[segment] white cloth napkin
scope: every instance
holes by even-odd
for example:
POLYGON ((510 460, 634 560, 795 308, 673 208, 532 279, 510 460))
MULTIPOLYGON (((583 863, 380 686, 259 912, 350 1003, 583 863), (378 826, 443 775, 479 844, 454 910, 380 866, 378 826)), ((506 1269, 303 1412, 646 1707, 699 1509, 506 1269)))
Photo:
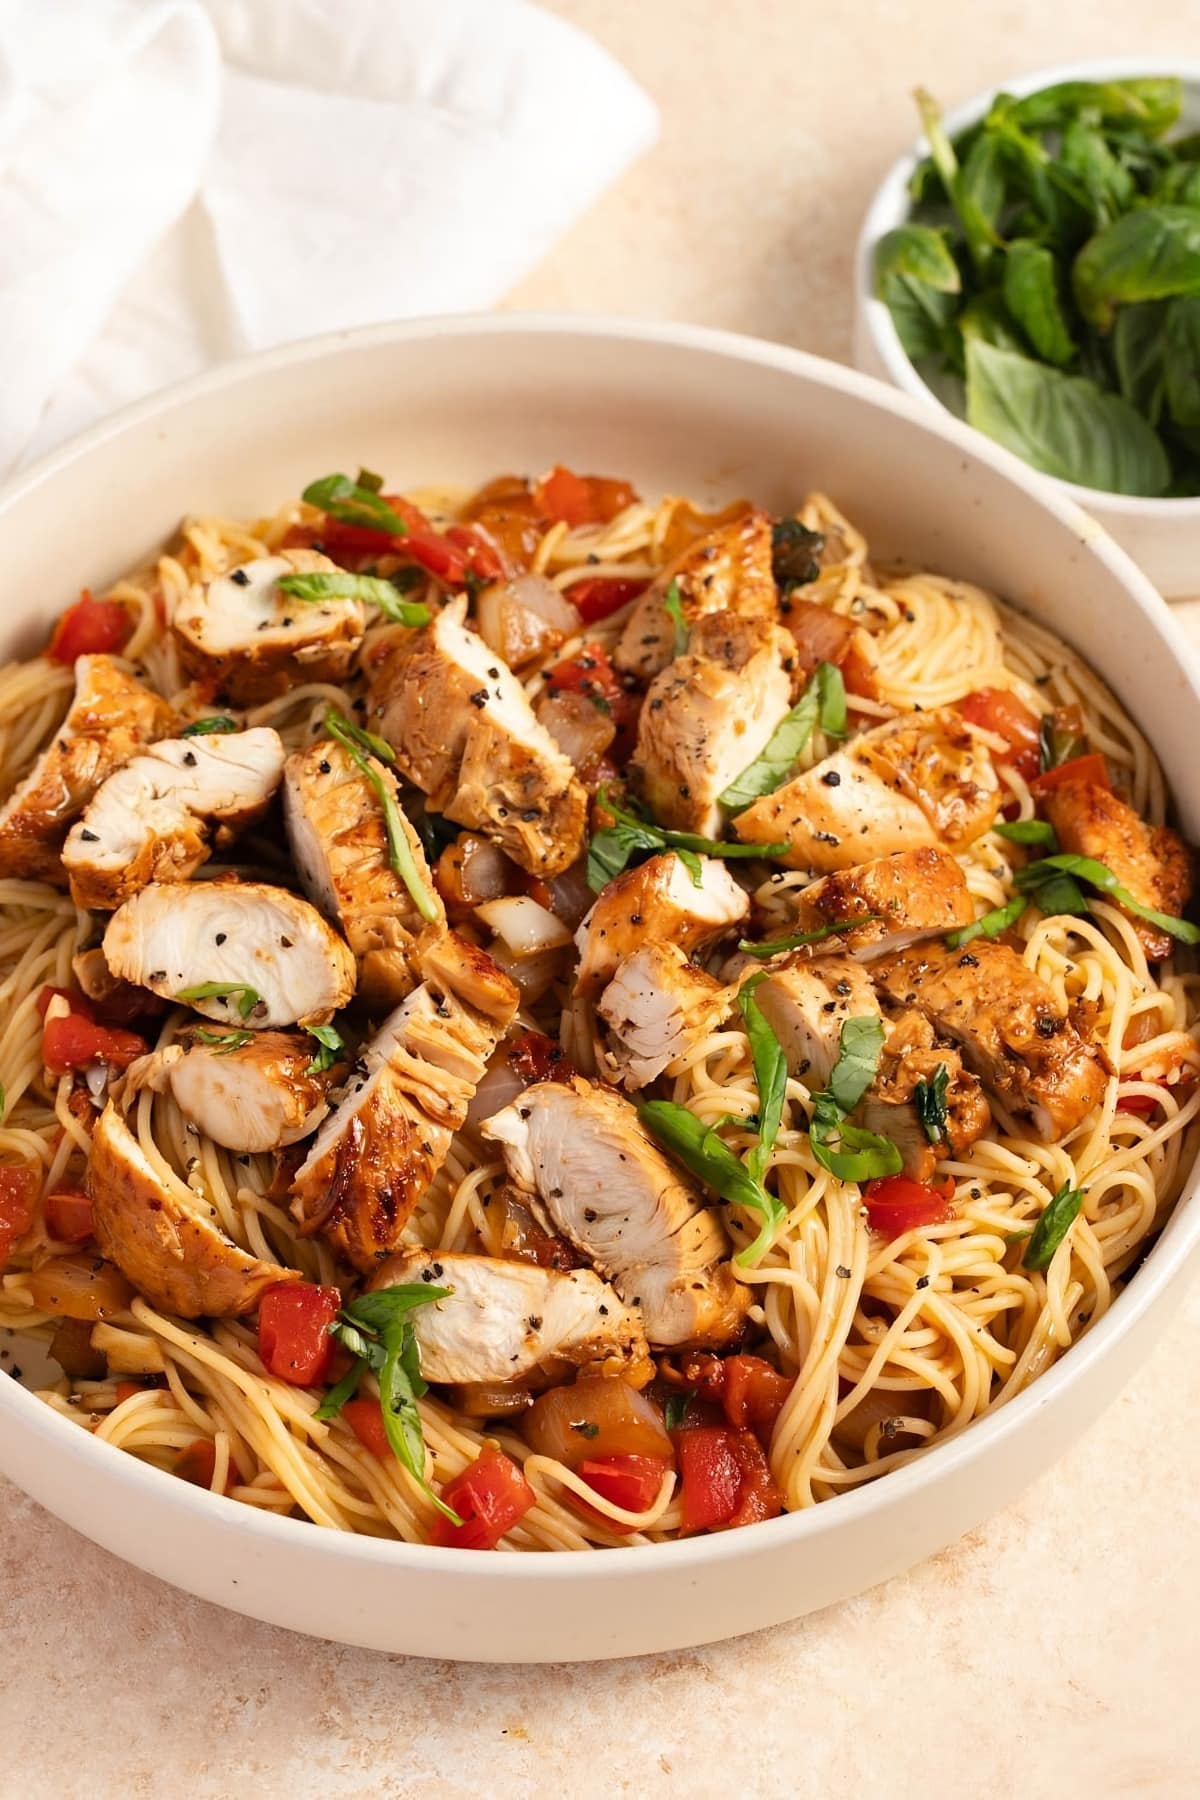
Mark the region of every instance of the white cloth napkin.
POLYGON ((0 471, 37 453, 116 406, 224 356, 360 322, 493 305, 657 135, 652 102, 611 57, 571 25, 519 0, 0 0, 0 471))

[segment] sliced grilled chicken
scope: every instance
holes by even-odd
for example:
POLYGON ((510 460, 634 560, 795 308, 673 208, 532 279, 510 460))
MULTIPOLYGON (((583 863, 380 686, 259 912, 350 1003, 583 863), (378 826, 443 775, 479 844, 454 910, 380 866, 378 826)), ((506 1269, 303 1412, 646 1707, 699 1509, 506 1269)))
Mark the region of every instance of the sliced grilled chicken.
POLYGON ((831 954, 810 961, 803 952, 789 956, 785 962, 770 965, 765 979, 754 989, 754 998, 784 1050, 789 1072, 814 1092, 825 1087, 839 1055, 841 1026, 850 1018, 880 1015, 879 1003, 869 978, 853 957, 831 954))
MULTIPOLYGON (((1181 837, 1169 827, 1149 827, 1127 803, 1099 784, 1066 779, 1046 793, 1042 804, 1063 851, 1091 857, 1104 863, 1139 902, 1158 911, 1179 916, 1191 897, 1193 881, 1192 859, 1181 837)), ((1131 922, 1148 961, 1159 962, 1171 955, 1175 940, 1149 923, 1133 917, 1131 922)))
POLYGON ((1028 1117, 1041 1140, 1054 1142, 1068 1134, 1102 1100, 1106 1078, 1101 1051, 1082 1037, 1048 986, 1007 945, 980 939, 959 950, 928 944, 880 961, 872 971, 878 990, 896 1006, 914 1009, 926 1018, 940 1037, 948 1038, 961 1049, 963 1061, 1007 1110, 1028 1117))
POLYGON ((607 1078, 631 1090, 645 1088, 717 1025, 728 1009, 732 991, 690 962, 676 943, 650 942, 621 963, 597 1002, 597 1013, 607 1026, 607 1040, 599 1049, 600 1072, 607 1078))
POLYGON ((177 884, 151 884, 121 906, 109 922, 104 939, 104 955, 113 974, 171 1000, 184 1002, 206 1017, 227 1025, 256 1029, 325 1023, 355 994, 355 963, 350 950, 307 901, 267 884, 215 881, 177 884), (226 992, 205 994, 197 990, 216 986, 226 992))
POLYGON ((733 1276, 728 1238, 718 1215, 705 1205, 698 1189, 669 1161, 643 1129, 631 1104, 614 1092, 578 1077, 570 1082, 543 1082, 530 1087, 516 1102, 480 1125, 482 1137, 501 1146, 511 1181, 534 1197, 554 1229, 567 1238, 642 1316, 650 1345, 660 1348, 725 1346, 739 1335, 752 1296, 733 1276))
POLYGON ((182 1055, 171 1063, 167 1076, 168 1087, 181 1110, 203 1135, 232 1150, 243 1153, 268 1152, 297 1142, 313 1132, 328 1112, 327 1092, 331 1076, 313 1068, 317 1047, 314 1039, 302 1033, 266 1031, 256 1033, 246 1042, 239 1042, 239 1032, 199 1032, 186 1035, 181 1041, 182 1055))
POLYGON ((705 614, 726 610, 745 616, 774 620, 777 612, 777 592, 772 570, 772 527, 767 515, 751 511, 693 542, 660 573, 636 604, 612 658, 619 669, 649 681, 673 659, 676 625, 663 602, 674 583, 685 622, 692 627, 705 614))
MULTIPOLYGON (((397 801, 397 809, 417 874, 428 896, 432 919, 425 918, 392 863, 382 806, 371 782, 340 744, 326 739, 290 756, 284 773, 284 813, 295 864, 305 893, 344 934, 357 960, 359 994, 374 1011, 392 1010, 419 981, 419 949, 445 930, 446 918, 419 839, 397 801)), ((372 762, 378 778, 395 789, 394 778, 382 763, 372 762)))
POLYGON ((521 684, 494 651, 465 624, 466 598, 449 604, 422 630, 388 633, 372 653, 369 707, 372 723, 393 746, 401 772, 427 794, 431 808, 455 822, 490 835, 525 871, 545 877, 559 874, 578 858, 583 841, 587 800, 571 762, 533 712, 521 684))
POLYGON ((724 612, 703 616, 692 630, 687 653, 675 659, 652 683, 639 717, 637 748, 631 769, 654 817, 664 826, 715 837, 723 834, 723 816, 718 796, 762 751, 790 706, 795 652, 788 635, 767 619, 724 612))
POLYGON ((990 759, 955 712, 944 709, 927 713, 908 713, 866 732, 816 766, 755 803, 735 819, 736 834, 746 842, 788 842, 793 848, 782 860, 787 867, 832 871, 919 847, 967 845, 989 828, 999 807, 999 785, 990 759))
POLYGON ((168 1312, 187 1318, 236 1316, 253 1311, 267 1286, 301 1279, 297 1270, 266 1262, 241 1249, 219 1229, 213 1207, 174 1176, 165 1176, 152 1164, 115 1105, 109 1104, 97 1123, 92 1140, 87 1178, 97 1242, 104 1256, 114 1262, 142 1295, 168 1312))
MULTIPOLYGON (((494 1049, 517 1011, 518 992, 488 960, 484 953, 463 944, 461 960, 450 969, 457 985, 488 1005, 486 1011, 464 998, 434 967, 385 1022, 366 1048, 338 1105, 320 1129, 292 1184, 292 1212, 308 1234, 319 1230, 355 1266, 366 1271, 395 1246, 413 1210, 442 1165, 494 1049)), ((444 969, 453 954, 454 944, 441 948, 444 969)))
POLYGON ((624 1306, 614 1290, 589 1269, 561 1271, 520 1261, 416 1248, 398 1250, 377 1270, 368 1286, 373 1290, 417 1282, 451 1288, 450 1296, 410 1312, 423 1378, 441 1384, 527 1382, 531 1376, 548 1386, 581 1367, 595 1374, 619 1375, 638 1388, 651 1379, 655 1370, 638 1317, 624 1306))
POLYGON ((151 881, 186 881, 209 856, 213 846, 222 847, 263 815, 280 781, 286 752, 275 730, 258 728, 233 734, 162 740, 124 765, 105 781, 67 837, 62 856, 76 904, 87 909, 112 910, 151 881))
POLYGON ((266 700, 304 682, 340 681, 347 673, 364 633, 365 613, 359 600, 328 597, 309 602, 279 590, 277 582, 290 574, 337 573, 336 566, 326 557, 303 547, 252 560, 203 585, 196 583, 176 609, 171 623, 184 669, 194 678, 206 680, 236 705, 266 700))
POLYGON ((933 1029, 921 1014, 906 1011, 891 1021, 876 1078, 855 1113, 856 1122, 895 1143, 904 1157, 903 1173, 915 1180, 928 1181, 942 1157, 966 1155, 990 1125, 990 1109, 977 1078, 965 1069, 957 1049, 937 1044, 933 1029), (945 1076, 944 1098, 945 1118, 936 1142, 931 1138, 914 1099, 923 1080, 928 1091, 936 1094, 942 1071, 945 1076))
POLYGON ((820 955, 833 942, 864 962, 969 924, 976 914, 961 866, 950 853, 932 847, 906 851, 827 875, 795 896, 795 931, 803 933, 848 920, 864 920, 852 930, 838 933, 835 940, 821 940, 809 948, 809 955, 820 955))
POLYGON ((584 919, 574 939, 581 955, 576 982, 576 994, 592 999, 612 978, 620 964, 648 941, 673 943, 686 953, 707 946, 749 915, 749 900, 720 859, 701 857, 701 885, 697 887, 683 862, 669 851, 651 858, 608 883, 584 919))
POLYGON ((60 855, 64 835, 106 779, 140 750, 177 728, 171 707, 136 678, 126 665, 106 655, 84 655, 75 662, 75 694, 64 721, 31 770, 0 809, 0 876, 39 879, 66 886, 60 855))

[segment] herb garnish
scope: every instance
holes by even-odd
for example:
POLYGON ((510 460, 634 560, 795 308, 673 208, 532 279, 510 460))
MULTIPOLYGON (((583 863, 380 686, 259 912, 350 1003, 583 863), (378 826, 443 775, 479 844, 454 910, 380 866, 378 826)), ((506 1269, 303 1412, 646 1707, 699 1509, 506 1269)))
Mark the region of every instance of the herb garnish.
POLYGON ((342 523, 375 531, 388 536, 406 536, 410 533, 406 521, 370 487, 353 481, 343 474, 335 473, 312 482, 303 491, 301 499, 342 523))
POLYGON ((785 843, 767 845, 730 843, 661 827, 621 806, 611 798, 608 787, 603 785, 596 795, 596 804, 613 816, 614 824, 594 834, 589 843, 587 862, 587 882, 592 892, 599 893, 609 881, 622 873, 637 852, 656 853, 671 849, 680 857, 696 887, 702 886, 703 872, 699 858, 702 854, 719 858, 771 858, 789 854, 790 846, 785 843))
POLYGON ((1017 871, 1014 879, 1019 892, 1031 894, 1043 911, 1052 912, 1067 909, 1053 903, 1065 876, 1073 885, 1076 879, 1110 896, 1122 908, 1181 942, 1191 945, 1200 943, 1200 928, 1190 922, 1143 905, 1103 863, 1084 855, 1061 853, 1035 862, 1017 871))
POLYGON ((662 601, 663 608, 671 618, 674 626, 673 657, 677 658, 685 654, 688 647, 690 632, 688 624, 683 612, 682 599, 677 580, 672 580, 667 589, 662 601))
POLYGON ((866 924, 883 920, 884 914, 864 914, 856 917, 830 922, 810 931, 792 934, 784 938, 758 943, 740 939, 738 947, 741 952, 757 958, 764 959, 840 935, 866 924))
POLYGON ((936 1147, 940 1142, 947 1141, 947 1111, 946 1096, 949 1083, 949 1075, 945 1064, 938 1064, 931 1079, 919 1078, 915 1085, 913 1095, 913 1102, 919 1119, 928 1141, 936 1147))
POLYGON ((846 734, 847 710, 843 677, 835 666, 827 662, 820 662, 800 699, 775 730, 762 753, 738 775, 720 796, 720 804, 731 811, 741 811, 757 798, 775 791, 790 775, 818 723, 826 736, 840 738, 846 734))
POLYGON ((813 1112, 809 1127, 810 1148, 817 1163, 839 1179, 859 1183, 899 1172, 904 1163, 900 1152, 891 1140, 850 1123, 847 1114, 857 1105, 875 1078, 884 1040, 883 1021, 873 1014, 844 1020, 839 1037, 839 1055, 831 1074, 828 1089, 813 1095, 813 1112))
POLYGON ((251 986, 240 983, 209 982, 196 985, 178 992, 173 998, 182 1001, 193 1001, 207 999, 232 999, 239 996, 237 1009, 242 1019, 247 1019, 258 1005, 262 1004, 260 994, 251 986))
POLYGON ((807 585, 816 580, 820 573, 819 556, 825 545, 824 535, 807 527, 796 518, 784 518, 772 527, 772 571, 780 592, 786 594, 796 587, 807 585))
POLYGON ((412 628, 428 624, 433 614, 426 604, 404 600, 399 588, 388 579, 338 570, 299 572, 279 577, 274 584, 278 590, 302 602, 315 603, 328 599, 355 599, 375 607, 390 620, 412 628))
POLYGON ((391 865, 406 887, 420 914, 427 922, 436 922, 441 916, 440 910, 420 874, 392 782, 373 758, 392 763, 395 755, 381 740, 364 731, 331 708, 325 716, 326 730, 344 749, 375 791, 383 814, 391 865))
POLYGON ((764 1223, 756 1239, 733 1258, 740 1265, 753 1264, 764 1252, 787 1213, 784 1204, 766 1191, 761 1182, 718 1135, 716 1125, 708 1126, 685 1107, 669 1101, 655 1100, 643 1103, 638 1110, 639 1121, 698 1178, 712 1188, 724 1201, 743 1206, 761 1217, 764 1223))
POLYGON ((1047 1205, 1035 1224, 1022 1260, 1025 1268, 1034 1271, 1045 1270, 1080 1212, 1084 1197, 1083 1190, 1064 1184, 1047 1205))
POLYGON ((1033 818, 995 824, 992 828, 994 833, 1009 841, 1025 846, 1034 845, 1057 849, 1057 839, 1053 828, 1048 822, 1033 818))
POLYGON ((333 1066, 345 1052, 345 1044, 338 1029, 331 1024, 304 1027, 316 1041, 318 1048, 303 1072, 308 1076, 324 1072, 333 1066))
POLYGON ((226 715, 217 714, 205 717, 195 721, 184 728, 180 733, 181 737, 235 733, 242 728, 236 720, 226 715))
POLYGON ((424 1478, 425 1446, 417 1401, 428 1389, 421 1375, 418 1344, 409 1315, 417 1307, 449 1297, 453 1289, 421 1283, 410 1283, 366 1293, 342 1307, 328 1332, 358 1359, 357 1365, 328 1392, 314 1415, 321 1420, 335 1417, 354 1393, 365 1367, 377 1376, 383 1422, 388 1442, 399 1463, 410 1472, 441 1513, 457 1525, 462 1520, 435 1495, 424 1478))
POLYGON ((694 1387, 684 1392, 674 1392, 668 1396, 664 1409, 666 1430, 671 1431, 683 1426, 689 1404, 695 1397, 697 1391, 694 1387))
POLYGON ((193 1033, 196 1040, 210 1047, 219 1055, 227 1055, 239 1049, 255 1039, 256 1033, 246 1030, 235 1030, 228 1032, 214 1032, 199 1028, 193 1033))
POLYGON ((948 948, 955 949, 960 948, 982 935, 990 940, 998 937, 1021 917, 1028 903, 1028 897, 1022 894, 1017 894, 1005 904, 986 913, 972 923, 945 934, 944 941, 948 948))

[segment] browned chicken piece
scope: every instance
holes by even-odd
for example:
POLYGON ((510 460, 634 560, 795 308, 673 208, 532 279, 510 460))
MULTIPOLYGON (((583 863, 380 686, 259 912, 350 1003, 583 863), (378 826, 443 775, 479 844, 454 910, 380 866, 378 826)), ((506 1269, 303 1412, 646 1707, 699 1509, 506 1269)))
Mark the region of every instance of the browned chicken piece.
POLYGON ((835 944, 864 962, 969 924, 976 914, 961 866, 949 852, 929 847, 895 854, 825 876, 794 897, 794 929, 798 934, 818 930, 830 924, 857 919, 865 922, 809 947, 808 954, 818 956, 835 944))
POLYGON ((167 1070, 167 1084, 181 1111, 203 1135, 236 1152, 248 1154, 271 1151, 296 1143, 314 1131, 328 1112, 326 1096, 331 1074, 313 1067, 319 1046, 309 1034, 268 1030, 250 1035, 247 1042, 239 1042, 244 1033, 198 1029, 178 1040, 182 1053, 167 1070))
POLYGON ((356 1268, 367 1270, 396 1245, 411 1214, 442 1165, 492 1053, 517 1012, 519 993, 481 951, 448 937, 425 968, 425 980, 395 1009, 365 1049, 335 1110, 324 1122, 294 1179, 292 1211, 306 1233, 318 1231, 356 1268))
POLYGON ((692 628, 704 614, 726 610, 745 616, 774 620, 777 612, 777 591, 772 569, 772 526, 764 513, 751 512, 722 525, 691 544, 661 572, 638 601, 624 629, 612 659, 617 668, 647 681, 667 666, 674 656, 675 620, 662 603, 674 583, 685 623, 692 628))
MULTIPOLYGON (((1149 827, 1128 804, 1100 784, 1067 779, 1047 791, 1042 804, 1062 851, 1087 856, 1103 863, 1141 904, 1171 915, 1180 916, 1191 897, 1193 881, 1192 858, 1182 838, 1168 826, 1149 827)), ((1148 922, 1131 917, 1132 926, 1149 962, 1160 962, 1171 955, 1175 940, 1148 922)))
POLYGON ((978 1078, 965 1070, 958 1050, 937 1043, 931 1026, 920 1013, 903 1012, 890 1022, 875 1081, 856 1110, 854 1122, 892 1141, 904 1156, 903 1174, 923 1182, 931 1177, 940 1159, 963 1156, 986 1133, 992 1115, 978 1078), (944 1096, 945 1122, 935 1142, 926 1129, 915 1099, 921 1081, 930 1095, 937 1092, 942 1071, 945 1076, 944 1096))
POLYGON ((631 772, 655 819, 663 826, 719 838, 725 827, 718 796, 760 755, 790 707, 795 655, 789 636, 769 620, 724 611, 701 617, 691 634, 687 653, 675 659, 651 684, 639 720, 637 745, 631 772))
POLYGON ((785 1053, 789 1074, 801 1079, 812 1092, 825 1088, 839 1055, 841 1027, 848 1019, 880 1015, 879 1003, 870 981, 856 960, 836 953, 810 961, 805 953, 792 953, 785 961, 769 964, 765 978, 754 988, 754 998, 785 1053))
POLYGON ((968 845, 989 828, 1000 806, 999 785, 990 757, 952 709, 906 714, 861 734, 818 765, 753 804, 733 821, 738 836, 749 843, 789 842, 792 852, 782 860, 786 867, 833 871, 916 847, 968 845))
POLYGON ((102 1254, 117 1265, 141 1295, 166 1311, 186 1318, 239 1316, 254 1311, 264 1290, 275 1283, 300 1280, 299 1271, 258 1259, 238 1246, 219 1229, 213 1206, 176 1177, 163 1178, 152 1164, 116 1106, 110 1102, 98 1121, 92 1138, 87 1183, 92 1201, 95 1235, 102 1254))
POLYGON ((625 872, 607 884, 579 927, 575 941, 580 953, 575 993, 590 1000, 610 982, 619 965, 648 941, 671 942, 687 953, 706 947, 746 918, 750 909, 749 898, 719 859, 701 857, 701 885, 697 888, 681 859, 666 851, 625 872))
POLYGON ((438 1384, 488 1383, 544 1386, 563 1381, 581 1367, 593 1375, 620 1376, 639 1389, 653 1378, 654 1366, 636 1310, 627 1309, 614 1290, 590 1269, 560 1270, 509 1259, 405 1247, 389 1257, 370 1279, 371 1291, 418 1282, 451 1289, 447 1297, 410 1313, 423 1378, 438 1384))
POLYGON ((878 962, 872 972, 879 992, 895 1006, 917 1010, 941 1037, 959 1046, 965 1064, 1008 1111, 1028 1118, 1040 1139, 1053 1143, 1070 1133, 1103 1097, 1107 1077, 1101 1050, 1083 1038, 1050 989, 1007 945, 980 938, 961 950, 926 944, 878 962))
POLYGON ((279 579, 299 574, 338 574, 337 566, 325 556, 305 547, 254 559, 204 584, 196 582, 176 608, 171 623, 183 667, 193 678, 207 682, 236 705, 248 705, 280 695, 303 683, 340 681, 346 676, 363 636, 366 614, 358 599, 324 596, 307 600, 279 589, 279 579))
POLYGON ((577 861, 584 839, 587 799, 570 760, 535 716, 521 684, 494 651, 466 624, 466 598, 445 605, 430 624, 417 631, 398 630, 383 637, 371 654, 370 723, 393 746, 401 772, 427 795, 430 807, 456 823, 487 833, 526 871, 549 879, 577 861))
POLYGON ((214 847, 223 848, 264 815, 280 782, 285 754, 282 741, 272 728, 260 728, 224 735, 160 740, 107 778, 69 834, 61 854, 76 905, 90 910, 113 910, 152 881, 184 882, 208 859, 214 847))
MULTIPOLYGON (((342 745, 332 740, 322 740, 292 754, 284 770, 284 816, 294 860, 304 892, 343 933, 358 963, 358 993, 375 1012, 393 1009, 420 981, 420 951, 446 930, 446 916, 419 839, 397 801, 397 810, 417 875, 428 896, 427 919, 391 863, 384 813, 375 788, 342 745)), ((395 790, 394 777, 384 765, 371 759, 377 778, 395 790)))
POLYGON ((115 658, 100 654, 80 656, 75 665, 75 693, 65 719, 29 774, 21 781, 0 810, 0 876, 44 880, 65 888, 68 879, 61 863, 61 848, 67 831, 108 777, 139 750, 176 729, 174 711, 115 658))
POLYGON ((752 1294, 733 1274, 728 1237, 718 1214, 707 1206, 697 1186, 665 1156, 641 1125, 635 1108, 616 1092, 578 1077, 569 1082, 541 1082, 530 1087, 517 1101, 480 1124, 481 1136, 502 1148, 510 1180, 535 1199, 554 1230, 562 1234, 612 1283, 626 1304, 639 1311, 652 1347, 723 1347, 740 1335, 752 1294))
POLYGON ((598 1049, 599 1072, 608 1080, 632 1090, 645 1088, 719 1023, 731 1004, 731 990, 691 963, 676 943, 654 941, 647 943, 621 963, 597 1002, 597 1013, 607 1028, 606 1040, 598 1049))

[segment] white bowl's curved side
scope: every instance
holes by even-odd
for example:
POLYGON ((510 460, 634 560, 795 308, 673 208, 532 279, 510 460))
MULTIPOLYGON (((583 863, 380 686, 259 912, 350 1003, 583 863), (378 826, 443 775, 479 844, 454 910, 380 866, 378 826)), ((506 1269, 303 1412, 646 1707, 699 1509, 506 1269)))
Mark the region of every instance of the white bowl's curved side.
MULTIPOLYGON (((876 191, 861 226, 854 257, 854 305, 852 353, 857 367, 892 384, 941 412, 944 406, 918 374, 902 345, 888 307, 874 296, 874 251, 880 237, 909 218, 908 183, 927 146, 923 137, 892 166, 876 191)), ((1200 594, 1200 498, 1153 500, 1099 492, 1050 477, 1043 477, 1090 512, 1130 554, 1164 596, 1176 599, 1200 594)), ((1167 72, 1179 75, 1186 85, 1188 118, 1194 127, 1200 127, 1200 61, 1171 57, 1128 57, 1094 60, 1027 72, 1009 81, 1002 81, 947 114, 945 124, 952 137, 981 118, 999 91, 1023 95, 1062 81, 1122 79, 1167 72)))
MULTIPOLYGON (((434 476, 469 482, 506 467, 533 470, 557 458, 629 474, 649 491, 672 488, 714 501, 743 490, 779 508, 813 485, 835 494, 884 551, 999 587, 1084 648, 1133 713, 1149 723, 1190 832, 1200 836, 1200 784, 1193 772, 1192 723, 1200 687, 1193 659, 1161 600, 1088 518, 1013 459, 962 427, 854 373, 778 347, 687 328, 511 317, 396 326, 292 348, 205 376, 98 429, 16 481, 0 499, 0 541, 11 592, 38 596, 5 648, 31 649, 76 587, 106 579, 150 553, 182 512, 266 510, 320 472, 367 463, 407 486, 434 476)), ((0 1381, 0 1468, 72 1525, 127 1559, 205 1597, 291 1628, 389 1650, 491 1660, 589 1658, 682 1647, 793 1617, 888 1577, 957 1536, 1008 1500, 1093 1419, 1163 1327, 1200 1228, 1200 1206, 1190 1192, 1130 1288, 1065 1359, 1013 1403, 886 1481, 813 1510, 725 1536, 599 1556, 475 1556, 330 1534, 299 1521, 264 1517, 145 1468, 59 1418, 9 1381, 0 1381)))

